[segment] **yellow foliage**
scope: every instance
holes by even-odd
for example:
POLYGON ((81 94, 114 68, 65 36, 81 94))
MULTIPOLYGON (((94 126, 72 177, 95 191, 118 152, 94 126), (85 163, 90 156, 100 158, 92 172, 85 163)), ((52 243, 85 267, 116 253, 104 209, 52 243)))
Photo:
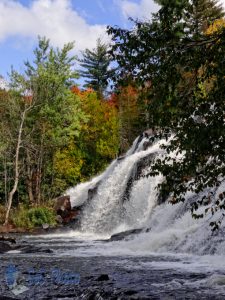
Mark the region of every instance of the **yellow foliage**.
POLYGON ((76 148, 76 146, 71 144, 68 147, 58 151, 55 155, 54 160, 54 165, 57 175, 63 178, 67 178, 69 181, 73 182, 80 181, 81 172, 82 164, 83 166, 83 161, 78 152, 76 148))
POLYGON ((225 27, 225 20, 224 18, 220 18, 222 19, 215 20, 207 29, 205 33, 207 34, 205 35, 210 35, 217 32, 223 28, 225 27))

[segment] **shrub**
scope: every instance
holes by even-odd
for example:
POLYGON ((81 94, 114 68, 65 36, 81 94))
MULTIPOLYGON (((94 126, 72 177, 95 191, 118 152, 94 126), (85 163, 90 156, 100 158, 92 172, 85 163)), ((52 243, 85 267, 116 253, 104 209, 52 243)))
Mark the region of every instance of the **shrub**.
POLYGON ((41 226, 43 224, 55 225, 56 223, 55 218, 55 214, 52 209, 51 209, 47 207, 42 207, 32 208, 28 209, 23 207, 19 207, 21 208, 14 214, 13 218, 13 223, 18 227, 26 228, 30 229, 41 226))

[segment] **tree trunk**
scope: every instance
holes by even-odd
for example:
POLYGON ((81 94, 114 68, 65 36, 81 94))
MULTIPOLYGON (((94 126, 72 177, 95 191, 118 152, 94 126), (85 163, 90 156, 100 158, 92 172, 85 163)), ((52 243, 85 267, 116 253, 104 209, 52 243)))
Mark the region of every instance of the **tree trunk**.
POLYGON ((40 157, 38 167, 39 168, 38 171, 38 191, 37 196, 38 204, 40 204, 41 200, 41 189, 42 173, 43 157, 44 153, 43 149, 44 139, 44 135, 42 134, 41 142, 40 157))
POLYGON ((29 202, 32 206, 34 203, 33 186, 32 179, 32 175, 33 173, 31 165, 31 160, 29 152, 29 150, 27 150, 27 156, 26 154, 27 158, 26 160, 27 168, 27 177, 26 182, 28 195, 29 199, 29 202))
POLYGON ((5 206, 7 206, 8 191, 7 190, 7 182, 8 178, 7 173, 7 160, 5 156, 4 158, 4 185, 5 201, 5 206))
POLYGON ((16 152, 15 158, 14 177, 14 184, 12 189, 9 193, 6 212, 4 226, 8 225, 9 217, 10 209, 11 211, 12 201, 13 197, 17 189, 19 178, 19 157, 22 139, 22 134, 24 121, 25 119, 26 113, 28 109, 25 109, 22 114, 17 141, 16 152))

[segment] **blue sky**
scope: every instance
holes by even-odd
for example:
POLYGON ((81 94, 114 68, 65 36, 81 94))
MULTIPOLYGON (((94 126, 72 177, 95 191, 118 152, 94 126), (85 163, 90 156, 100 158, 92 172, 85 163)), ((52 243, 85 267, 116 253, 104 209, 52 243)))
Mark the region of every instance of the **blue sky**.
POLYGON ((54 46, 61 47, 65 42, 75 41, 75 48, 74 53, 78 55, 86 48, 94 48, 97 37, 106 38, 105 29, 108 24, 125 27, 129 26, 128 17, 148 18, 151 13, 159 9, 153 0, 0 0, 0 75, 6 76, 12 66, 21 72, 23 69, 23 62, 28 59, 32 60, 32 52, 36 44, 38 35, 48 37, 54 46))
MULTIPOLYGON (((36 44, 38 35, 49 37, 53 46, 60 47, 67 42, 75 41, 75 45, 74 54, 79 55, 84 48, 94 49, 97 38, 106 39, 105 29, 107 25, 117 25, 121 27, 129 27, 128 17, 139 18, 149 18, 152 12, 158 11, 158 7, 153 0, 0 0, 0 75, 6 76, 12 65, 19 71, 23 71, 23 62, 28 59, 31 60, 33 51, 36 44)), ((225 0, 221 0, 221 3, 225 5, 225 0)))

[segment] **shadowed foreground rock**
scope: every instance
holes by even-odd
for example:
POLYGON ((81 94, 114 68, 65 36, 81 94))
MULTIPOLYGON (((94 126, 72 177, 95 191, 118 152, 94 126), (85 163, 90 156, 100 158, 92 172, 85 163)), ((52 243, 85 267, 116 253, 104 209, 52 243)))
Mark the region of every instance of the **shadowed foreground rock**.
POLYGON ((20 252, 21 253, 28 254, 35 253, 33 254, 40 253, 52 253, 54 252, 50 249, 39 247, 29 244, 25 242, 19 243, 17 244, 15 239, 14 238, 2 237, 0 239, 0 254, 6 253, 9 251, 14 251, 16 250, 20 252))
POLYGON ((0 252, 1 254, 6 252, 12 250, 12 247, 6 242, 0 241, 0 252))

